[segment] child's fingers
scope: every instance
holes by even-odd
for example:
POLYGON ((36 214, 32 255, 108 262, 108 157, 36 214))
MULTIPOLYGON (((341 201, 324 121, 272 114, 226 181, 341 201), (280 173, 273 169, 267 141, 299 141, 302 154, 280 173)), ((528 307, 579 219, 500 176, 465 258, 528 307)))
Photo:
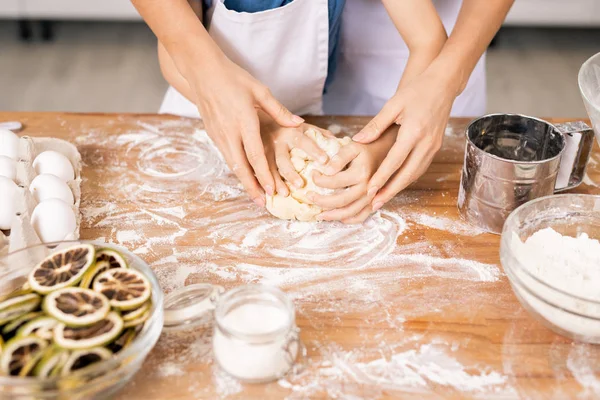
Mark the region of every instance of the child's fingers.
POLYGON ((360 152, 358 147, 354 145, 345 145, 347 146, 342 146, 338 153, 334 156, 329 161, 325 166, 324 170, 325 174, 330 175, 334 175, 340 172, 351 162, 358 156, 360 152))
POLYGON ((369 199, 365 196, 362 197, 345 207, 340 208, 323 212, 316 217, 320 220, 329 221, 338 220, 342 221, 353 217, 362 212, 365 207, 370 205, 369 199))
POLYGON ((328 130, 314 126, 312 126, 313 128, 318 130, 319 131, 325 136, 329 138, 333 138, 336 136, 328 130))
POLYGON ((298 134, 293 138, 293 143, 290 147, 294 148, 298 148, 302 150, 313 159, 317 161, 322 164, 327 163, 328 159, 327 153, 317 145, 317 143, 304 134, 298 134))
POLYGON ((365 194, 366 189, 365 185, 354 185, 349 188, 330 195, 321 195, 314 192, 309 192, 308 195, 309 200, 315 204, 321 206, 323 209, 328 210, 344 207, 358 199, 365 194))
POLYGON ((293 185, 298 188, 304 187, 304 181, 295 169, 291 163, 289 149, 285 146, 281 146, 277 145, 275 151, 275 161, 280 175, 293 185))
POLYGON ((350 168, 332 176, 325 175, 316 170, 313 174, 313 180, 317 186, 325 188, 334 189, 338 189, 347 187, 355 185, 361 182, 361 176, 350 168))
POLYGON ((350 218, 346 219, 343 219, 341 222, 345 224, 360 224, 364 222, 373 212, 373 211, 370 205, 367 205, 363 210, 354 216, 350 218))

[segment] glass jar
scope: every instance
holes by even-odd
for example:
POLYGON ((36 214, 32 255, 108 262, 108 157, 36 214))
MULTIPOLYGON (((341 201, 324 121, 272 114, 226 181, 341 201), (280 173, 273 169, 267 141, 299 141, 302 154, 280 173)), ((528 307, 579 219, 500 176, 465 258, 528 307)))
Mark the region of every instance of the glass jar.
POLYGON ((251 383, 261 383, 276 380, 288 373, 295 364, 299 351, 304 350, 299 339, 299 330, 295 323, 295 311, 292 303, 285 293, 277 288, 263 285, 244 285, 226 292, 220 286, 208 284, 199 284, 186 287, 169 295, 165 300, 165 330, 189 329, 195 326, 205 325, 207 316, 214 316, 213 354, 218 366, 227 373, 240 381, 251 383))
POLYGON ((219 299, 215 313, 215 330, 213 340, 213 348, 216 361, 223 370, 238 379, 247 382, 264 382, 278 379, 286 374, 293 366, 299 351, 298 330, 295 324, 295 311, 292 303, 282 291, 276 288, 260 285, 250 285, 237 288, 228 292, 219 299))

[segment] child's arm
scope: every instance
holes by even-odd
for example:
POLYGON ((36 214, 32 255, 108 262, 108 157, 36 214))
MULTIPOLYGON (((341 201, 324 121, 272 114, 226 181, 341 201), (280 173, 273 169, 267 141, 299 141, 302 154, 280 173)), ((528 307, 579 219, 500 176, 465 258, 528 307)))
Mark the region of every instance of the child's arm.
POLYGON ((313 173, 313 180, 319 186, 332 189, 342 189, 331 195, 320 195, 313 192, 309 193, 309 199, 327 211, 320 214, 317 218, 321 220, 340 220, 345 223, 361 223, 373 212, 370 202, 372 198, 371 194, 367 193, 367 186, 370 179, 375 173, 383 160, 394 143, 396 135, 394 129, 388 129, 379 139, 367 145, 354 142, 344 146, 340 150, 328 163, 325 175, 318 172, 313 173))
POLYGON ((402 87, 424 71, 440 53, 448 37, 438 13, 431 0, 383 0, 384 5, 389 15, 409 50, 409 58, 398 87, 402 87))
MULTIPOLYGON (((332 168, 329 176, 318 174, 312 178, 317 185, 330 188, 348 188, 332 196, 321 196, 314 193, 311 201, 327 210, 318 217, 323 220, 340 220, 346 223, 361 223, 373 212, 372 202, 378 190, 368 191, 368 183, 379 167, 394 144, 398 128, 390 128, 386 130, 386 126, 377 126, 382 131, 386 131, 377 140, 366 146, 356 142, 343 148, 338 157, 334 157, 329 164, 332 168)), ((447 33, 431 0, 384 0, 383 2, 389 15, 409 49, 409 57, 403 74, 398 86, 398 91, 405 87, 422 73, 440 53, 447 39, 447 33)))

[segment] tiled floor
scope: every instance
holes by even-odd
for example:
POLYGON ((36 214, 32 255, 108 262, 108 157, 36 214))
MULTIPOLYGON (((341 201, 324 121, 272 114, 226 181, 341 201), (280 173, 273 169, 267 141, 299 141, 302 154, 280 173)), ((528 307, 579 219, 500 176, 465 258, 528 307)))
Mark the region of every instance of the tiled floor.
MULTIPOLYGON (((0 22, 0 110, 50 110, 110 112, 153 112, 157 110, 166 87, 157 65, 155 39, 147 27, 140 23, 102 23, 80 22, 59 23, 56 27, 56 39, 49 43, 37 41, 29 43, 19 42, 16 33, 17 25, 13 22, 0 22)), ((544 29, 506 28, 499 35, 496 46, 488 52, 488 112, 515 112, 541 116, 581 117, 585 115, 577 85, 577 72, 583 61, 600 50, 600 30, 544 29)))

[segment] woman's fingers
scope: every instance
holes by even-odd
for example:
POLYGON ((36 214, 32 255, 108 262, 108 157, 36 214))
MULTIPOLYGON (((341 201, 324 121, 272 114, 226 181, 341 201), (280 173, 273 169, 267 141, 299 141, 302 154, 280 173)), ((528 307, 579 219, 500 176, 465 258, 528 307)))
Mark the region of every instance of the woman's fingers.
POLYGON ((296 127, 303 123, 305 119, 293 114, 274 97, 268 87, 264 86, 258 86, 254 91, 255 97, 260 107, 276 121, 280 125, 286 127, 296 127))
POLYGON ((370 206, 369 199, 363 195, 362 197, 350 204, 344 207, 323 212, 317 216, 319 220, 331 221, 336 220, 343 220, 351 218, 355 216, 362 211, 365 207, 370 206))
POLYGON ((378 114, 357 134, 353 138, 354 141, 361 143, 370 143, 377 139, 391 125, 396 121, 402 110, 402 106, 397 97, 392 97, 384 106, 378 114))
POLYGON ((269 165, 271 169, 271 172, 274 178, 276 195, 277 193, 286 197, 290 195, 289 189, 281 177, 277 169, 276 163, 273 156, 273 160, 269 160, 269 165))
POLYGON ((244 187, 251 199, 259 206, 264 207, 265 203, 264 193, 263 193, 250 165, 247 160, 241 146, 234 150, 230 148, 224 151, 225 147, 219 147, 222 149, 222 153, 227 163, 232 171, 238 178, 244 187))
POLYGON ((373 200, 372 205, 373 210, 378 210, 398 193, 403 190, 426 171, 431 163, 435 153, 431 152, 428 146, 424 145, 414 149, 406 159, 405 162, 394 177, 386 183, 384 187, 378 193, 373 200))
POLYGON ((289 149, 287 145, 281 144, 276 144, 275 149, 275 161, 280 175, 297 188, 300 188, 304 186, 304 181, 295 169, 292 164, 290 158, 290 154, 289 149))
POLYGON ((355 185, 349 188, 330 195, 323 195, 313 192, 308 192, 308 198, 315 204, 326 210, 330 210, 343 207, 355 201, 364 195, 365 188, 364 185, 355 185))
POLYGON ((341 147, 337 154, 332 157, 325 165, 324 169, 324 173, 328 175, 334 175, 340 172, 351 162, 359 155, 360 151, 356 145, 347 145, 341 147))
POLYGON ((360 212, 354 216, 350 218, 344 219, 341 222, 345 224, 360 224, 364 222, 373 212, 373 211, 370 204, 369 204, 360 212))
POLYGON ((361 174, 356 171, 352 167, 348 169, 331 176, 325 175, 316 170, 313 174, 313 180, 317 186, 330 189, 339 189, 351 186, 360 183, 362 179, 361 174))
POLYGON ((274 194, 274 181, 268 165, 263 143, 260 134, 260 125, 257 115, 252 116, 248 115, 245 119, 245 124, 242 128, 242 136, 243 146, 248 162, 252 167, 259 182, 267 194, 272 195, 274 194))
POLYGON ((412 150, 415 146, 415 136, 410 136, 411 132, 404 126, 402 126, 399 131, 396 141, 379 167, 377 171, 370 180, 368 184, 368 194, 370 198, 381 189, 395 172, 401 167, 412 150))

